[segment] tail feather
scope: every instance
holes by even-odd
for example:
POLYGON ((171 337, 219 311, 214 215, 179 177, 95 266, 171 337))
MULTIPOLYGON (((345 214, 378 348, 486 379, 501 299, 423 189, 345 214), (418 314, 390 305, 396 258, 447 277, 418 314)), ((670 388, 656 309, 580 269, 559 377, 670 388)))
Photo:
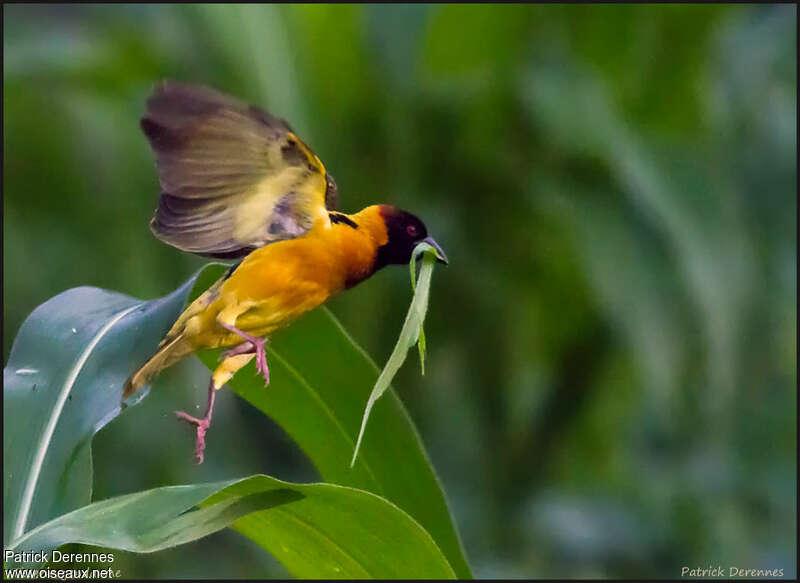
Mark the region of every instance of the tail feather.
POLYGON ((122 398, 123 400, 134 394, 142 387, 147 384, 161 371, 167 368, 193 352, 194 348, 190 342, 184 338, 184 334, 179 334, 162 345, 152 357, 139 369, 129 377, 125 384, 122 398))

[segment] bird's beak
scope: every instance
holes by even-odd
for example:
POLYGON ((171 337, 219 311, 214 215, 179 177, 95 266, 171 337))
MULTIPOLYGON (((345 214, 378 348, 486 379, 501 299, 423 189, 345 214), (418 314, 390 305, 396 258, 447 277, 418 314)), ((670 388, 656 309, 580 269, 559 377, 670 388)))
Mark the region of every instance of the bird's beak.
POLYGON ((431 237, 429 236, 422 240, 431 246, 434 250, 437 258, 437 262, 442 263, 446 265, 449 263, 445 253, 436 241, 431 237))

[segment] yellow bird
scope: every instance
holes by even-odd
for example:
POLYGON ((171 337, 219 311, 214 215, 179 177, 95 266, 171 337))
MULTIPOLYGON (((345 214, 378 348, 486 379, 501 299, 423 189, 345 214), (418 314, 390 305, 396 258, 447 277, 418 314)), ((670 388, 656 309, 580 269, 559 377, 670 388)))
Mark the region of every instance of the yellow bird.
POLYGON ((199 419, 179 411, 175 415, 197 427, 196 458, 202 464, 206 433, 211 420, 216 391, 253 358, 267 385, 270 377, 265 352, 265 338, 337 294, 361 282, 386 265, 409 263, 413 249, 423 240, 435 248, 439 261, 446 263, 446 257, 421 220, 411 214, 388 205, 371 205, 352 215, 337 212, 339 190, 318 157, 295 135, 285 120, 207 87, 166 82, 156 86, 140 124, 154 151, 162 193, 150 228, 159 239, 181 250, 216 258, 245 258, 187 307, 161 342, 155 354, 125 382, 123 400, 151 381, 157 373, 200 349, 229 347, 210 379, 206 415, 199 419))

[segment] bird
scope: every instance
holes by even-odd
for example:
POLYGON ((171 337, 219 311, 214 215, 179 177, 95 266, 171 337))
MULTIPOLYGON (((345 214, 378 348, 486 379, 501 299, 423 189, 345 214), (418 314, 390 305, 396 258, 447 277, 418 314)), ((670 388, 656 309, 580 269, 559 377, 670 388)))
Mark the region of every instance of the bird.
POLYGON ((374 204, 350 215, 339 211, 338 186, 321 161, 283 119, 208 86, 163 80, 151 91, 140 125, 154 154, 160 189, 157 207, 150 223, 151 232, 161 241, 180 250, 202 256, 237 261, 181 313, 148 360, 130 375, 124 384, 122 402, 150 383, 161 371, 202 349, 226 348, 210 378, 205 416, 198 418, 177 410, 176 417, 196 427, 195 458, 202 463, 216 392, 254 358, 257 373, 270 385, 265 345, 271 335, 338 294, 366 280, 387 265, 408 264, 416 246, 424 242, 433 247, 438 263, 448 263, 445 253, 418 217, 390 204, 374 204))

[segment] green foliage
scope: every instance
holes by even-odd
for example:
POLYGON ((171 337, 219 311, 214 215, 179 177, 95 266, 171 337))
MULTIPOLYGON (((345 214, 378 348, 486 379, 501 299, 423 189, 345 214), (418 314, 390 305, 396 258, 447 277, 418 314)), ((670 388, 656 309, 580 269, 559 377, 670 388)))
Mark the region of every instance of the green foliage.
MULTIPOLYGON (((294 504, 279 507, 278 512, 262 511, 247 515, 233 525, 236 530, 256 541, 284 564, 291 573, 301 578, 325 578, 452 579, 457 577, 435 540, 410 516, 383 498, 364 491, 332 484, 294 485, 295 490, 306 497, 294 504)), ((269 485, 281 487, 284 483, 260 475, 247 492, 269 485)))
MULTIPOLYGON (((291 338, 278 340, 270 353, 284 367, 273 374, 279 379, 269 391, 281 404, 274 416, 299 443, 324 474, 330 473, 334 480, 374 491, 374 495, 364 491, 324 484, 306 486, 284 483, 262 475, 244 481, 153 489, 90 504, 92 474, 90 447, 93 434, 120 412, 120 390, 128 374, 144 360, 175 319, 192 291, 195 296, 221 275, 225 266, 213 265, 164 298, 148 302, 94 288, 80 288, 59 294, 34 311, 21 329, 4 372, 7 412, 4 427, 5 535, 15 549, 27 551, 47 550, 71 541, 139 552, 151 552, 192 541, 230 525, 273 553, 292 574, 302 577, 450 577, 456 575, 434 540, 438 540, 463 577, 469 573, 440 488, 410 420, 397 399, 382 414, 383 428, 393 432, 385 441, 370 445, 358 469, 350 472, 346 462, 358 421, 348 423, 347 405, 370 387, 375 366, 325 311, 319 324, 307 323, 302 336, 324 342, 340 361, 350 360, 344 384, 330 377, 325 388, 299 375, 305 364, 297 361, 291 338), (352 398, 331 402, 329 395, 349 393, 352 398), (403 465, 405 472, 391 472, 389 463, 403 465), (337 455, 335 445, 339 437, 345 453, 337 455), (199 504, 204 508, 187 514, 187 509, 199 504)), ((236 385, 242 395, 271 415, 273 408, 263 405, 264 388, 243 382, 236 385)), ((310 369, 329 359, 320 353, 310 369)))
MULTIPOLYGON (((796 577, 796 184, 796 6, 738 5, 533 5, 49 6, 5 5, 4 10, 4 353, 28 312, 67 288, 89 284, 151 299, 177 287, 203 262, 158 243, 146 229, 159 191, 152 159, 137 122, 150 86, 161 77, 207 83, 265 106, 289 120, 335 175, 346 212, 381 201, 418 213, 454 261, 433 283, 425 331, 430 340, 425 378, 409 365, 395 379, 444 484, 476 575, 494 577, 673 579, 683 564, 775 565, 796 577)), ((265 472, 295 482, 327 480, 279 426, 238 397, 221 391, 205 464, 197 468, 191 458, 193 434, 169 413, 203 399, 208 371, 194 359, 165 373, 142 403, 110 423, 93 441, 96 499, 167 485, 218 481, 265 472)), ((119 555, 120 567, 129 577, 286 577, 286 572, 250 541, 227 529, 197 542, 153 555, 119 555)), ((383 363, 393 348, 408 303, 408 282, 401 270, 389 268, 331 302, 330 309, 368 354, 383 363)), ((337 361, 331 351, 317 371, 311 351, 295 369, 326 388, 325 370, 337 361)), ((353 441, 376 369, 348 410, 347 430, 353 441)), ((383 433, 378 415, 395 399, 390 392, 376 404, 360 457, 383 433)), ((353 444, 336 444, 337 467, 346 468, 353 444)))
POLYGON ((94 434, 120 412, 120 387, 136 364, 146 360, 159 340, 180 312, 182 303, 194 279, 161 300, 145 302, 114 292, 86 287, 69 290, 49 300, 34 310, 21 328, 4 372, 4 539, 11 542, 39 524, 90 503, 92 485, 91 440, 94 434))
POLYGON ((434 248, 423 242, 412 252, 411 269, 411 278, 414 295, 395 347, 380 374, 368 398, 350 465, 352 467, 355 463, 370 413, 375 402, 385 393, 395 375, 405 360, 408 350, 415 344, 419 344, 420 363, 424 373, 424 358, 425 344, 423 326, 425 316, 427 312, 428 299, 433 268, 436 258, 434 248), (415 266, 417 254, 423 254, 423 262, 418 285, 415 280, 415 266))
MULTIPOLYGON (((419 329, 416 340, 418 348, 419 354, 421 374, 424 375, 424 367, 426 347, 426 342, 424 330, 424 319, 427 308, 427 296, 429 289, 427 288, 422 291, 426 296, 424 303, 425 310, 420 313, 419 329)), ((417 295, 417 261, 418 253, 414 252, 409 263, 411 283, 416 299, 417 295)), ((424 243, 418 248, 428 253, 428 258, 427 263, 431 266, 427 269, 431 269, 435 260, 435 252, 430 245, 424 243)), ((429 278, 425 278, 428 279, 427 284, 429 287, 429 278)), ((420 281, 422 278, 420 273, 420 275, 420 281)))
MULTIPOLYGON (((357 464, 350 464, 359 431, 363 409, 372 388, 378 386, 378 368, 368 356, 352 339, 327 309, 312 311, 288 328, 278 333, 268 346, 270 385, 265 389, 262 377, 252 374, 252 363, 240 372, 228 384, 236 393, 272 419, 293 439, 318 470, 324 481, 363 489, 383 497, 415 518, 435 539, 459 577, 468 578, 470 574, 440 486, 415 429, 402 403, 391 389, 375 409, 373 419, 376 429, 363 444, 357 464)), ((217 365, 217 351, 199 354, 201 359, 211 370, 217 365)), ((198 282, 192 294, 196 295, 219 273, 209 272, 210 278, 198 282)))
MULTIPOLYGON (((454 573, 431 537, 409 516, 379 497, 355 489, 329 484, 292 484, 264 476, 254 476, 240 481, 158 488, 90 504, 39 526, 12 543, 11 550, 33 553, 50 550, 73 541, 142 553, 156 551, 193 541, 232 524, 278 558, 298 578, 454 578, 454 573)), ((12 563, 8 567, 37 566, 32 562, 12 563)))

